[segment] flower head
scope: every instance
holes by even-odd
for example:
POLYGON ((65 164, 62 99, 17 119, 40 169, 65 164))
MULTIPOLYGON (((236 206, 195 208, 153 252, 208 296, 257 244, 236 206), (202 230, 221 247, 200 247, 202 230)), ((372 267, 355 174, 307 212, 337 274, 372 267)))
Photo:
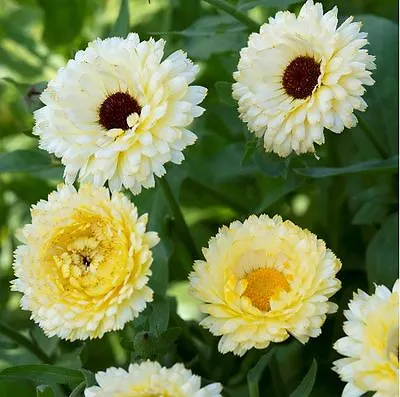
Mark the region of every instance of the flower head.
POLYGON ((41 200, 31 209, 32 223, 27 225, 21 230, 19 238, 23 243, 15 252, 14 268, 16 279, 12 281, 12 289, 23 293, 21 307, 32 312, 31 317, 44 331, 49 337, 56 335, 64 339, 72 340, 102 337, 105 332, 120 329, 129 321, 136 317, 152 299, 152 290, 147 286, 152 260, 151 248, 159 241, 155 232, 146 232, 147 214, 139 217, 135 206, 123 195, 117 192, 110 196, 106 188, 83 184, 78 192, 71 186, 59 186, 57 191, 50 194, 47 201, 41 200))
POLYGON ((41 101, 46 105, 34 113, 36 122, 33 133, 40 137, 40 147, 59 157, 65 166, 65 177, 67 182, 73 182, 79 176, 79 180, 102 185, 107 181, 111 190, 118 190, 123 186, 138 194, 142 187, 154 187, 154 175, 161 176, 165 174, 164 164, 170 161, 179 164, 184 158, 182 150, 195 142, 197 136, 187 129, 190 123, 205 110, 197 105, 204 99, 207 90, 199 86, 190 86, 199 69, 188 59, 183 51, 178 50, 163 60, 165 40, 140 41, 137 34, 129 34, 127 38, 98 39, 90 43, 86 49, 77 53, 74 59, 69 61, 65 67, 60 69, 41 96, 41 101))
POLYGON ((265 348, 272 342, 280 342, 286 340, 291 334, 304 344, 311 337, 317 337, 326 318, 326 314, 336 312, 337 306, 327 300, 340 288, 340 281, 334 277, 341 267, 341 263, 330 250, 326 248, 325 243, 310 232, 276 216, 272 219, 265 215, 259 217, 252 215, 242 223, 236 220, 229 227, 223 226, 217 235, 210 240, 208 248, 202 250, 206 261, 197 261, 190 278, 193 294, 204 303, 200 310, 209 315, 200 323, 215 335, 222 335, 219 344, 219 350, 224 353, 231 351, 241 356, 251 348, 265 348))
POLYGON ((264 137, 264 147, 267 152, 272 151, 285 158, 293 151, 297 153, 314 152, 314 143, 321 145, 324 141, 323 129, 327 128, 336 133, 341 133, 345 127, 350 128, 358 124, 353 110, 364 111, 368 106, 362 98, 365 91, 364 85, 373 85, 370 70, 375 69, 374 58, 363 48, 367 43, 367 34, 360 32, 361 24, 353 22, 351 16, 338 28, 337 7, 324 14, 321 4, 308 0, 303 6, 298 16, 287 11, 279 12, 260 28, 260 32, 251 34, 247 46, 241 50, 238 70, 234 74, 233 97, 238 100, 240 117, 248 124, 248 128, 259 137, 264 137))
POLYGON ((133 397, 154 396, 177 397, 220 397, 222 388, 219 383, 214 383, 202 388, 201 387, 201 380, 199 376, 194 375, 181 364, 176 364, 170 368, 163 367, 157 362, 146 361, 139 364, 131 364, 127 372, 121 368, 109 368, 104 372, 97 372, 96 379, 99 386, 94 386, 85 390, 85 397, 93 397, 126 396, 133 397))
POLYGON ((335 343, 334 348, 345 357, 334 362, 334 369, 340 376, 343 381, 347 382, 342 395, 346 397, 355 397, 360 396, 369 391, 375 392, 376 397, 395 397, 399 390, 399 283, 397 279, 392 292, 384 286, 376 286, 375 293, 371 296, 360 290, 355 294, 349 304, 349 309, 344 312, 346 319, 343 326, 346 336, 340 339, 335 343))

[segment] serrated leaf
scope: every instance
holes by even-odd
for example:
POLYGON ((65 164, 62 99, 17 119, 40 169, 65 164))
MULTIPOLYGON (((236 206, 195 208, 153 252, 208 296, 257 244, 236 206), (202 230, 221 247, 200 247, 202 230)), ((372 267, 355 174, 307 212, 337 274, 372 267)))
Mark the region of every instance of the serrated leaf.
POLYGON ((390 158, 385 160, 374 160, 353 164, 349 166, 343 167, 330 168, 326 167, 318 167, 296 168, 295 172, 301 175, 313 178, 321 178, 339 175, 355 174, 359 173, 374 172, 394 172, 398 171, 399 156, 394 156, 390 158))
POLYGON ((24 379, 32 381, 38 384, 69 384, 74 385, 79 383, 84 380, 83 374, 78 370, 54 366, 55 365, 41 364, 39 365, 21 365, 7 368, 0 373, 0 380, 9 380, 24 379))
POLYGON ((390 216, 382 225, 380 229, 376 233, 370 242, 366 254, 366 260, 368 279, 370 283, 383 284, 391 288, 398 276, 399 250, 398 244, 399 238, 399 224, 398 213, 397 213, 390 216))
POLYGON ((129 30, 130 24, 130 20, 129 5, 128 0, 121 0, 119 13, 116 21, 110 34, 110 37, 121 37, 125 38, 128 34, 130 29, 129 30))
POLYGON ((318 367, 318 363, 314 358, 313 361, 307 373, 300 384, 290 395, 290 397, 308 397, 311 393, 313 389, 315 382, 318 367))

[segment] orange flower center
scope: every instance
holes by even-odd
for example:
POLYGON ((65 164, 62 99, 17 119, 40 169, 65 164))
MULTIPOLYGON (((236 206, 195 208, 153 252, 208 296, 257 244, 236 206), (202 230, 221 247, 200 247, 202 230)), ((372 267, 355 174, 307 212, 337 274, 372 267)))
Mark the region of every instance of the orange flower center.
POLYGON ((248 284, 243 294, 245 296, 251 300, 252 305, 262 311, 266 311, 270 310, 270 299, 277 293, 283 290, 289 291, 290 287, 288 282, 284 275, 280 271, 270 268, 262 268, 248 272, 244 278, 248 284))

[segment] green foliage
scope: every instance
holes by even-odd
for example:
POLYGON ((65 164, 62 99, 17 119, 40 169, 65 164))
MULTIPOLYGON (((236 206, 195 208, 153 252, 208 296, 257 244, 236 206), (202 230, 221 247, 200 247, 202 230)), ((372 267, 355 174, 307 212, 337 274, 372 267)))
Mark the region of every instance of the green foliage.
MULTIPOLYGON (((278 9, 298 9, 298 2, 293 0, 153 0, 149 3, 144 0, 4 0, 0 12, 0 221, 0 397, 62 396, 81 396, 85 387, 95 384, 93 373, 111 366, 126 366, 131 362, 151 358, 166 366, 182 362, 205 380, 223 382, 226 397, 267 396, 273 397, 340 396, 343 385, 331 368, 335 355, 331 344, 342 335, 343 313, 353 292, 359 288, 372 292, 374 283, 392 286, 398 275, 398 32, 396 0, 377 2, 353 0, 337 0, 341 18, 353 13, 369 34, 369 51, 376 56, 375 86, 368 87, 365 97, 369 107, 365 113, 358 113, 360 125, 339 135, 326 131, 326 144, 317 149, 319 160, 309 155, 282 158, 265 154, 261 143, 250 134, 239 118, 231 94, 232 74, 236 69, 239 51, 246 43, 248 35, 278 9), (124 37, 130 32, 138 32, 142 39, 164 37, 167 42, 166 54, 182 47, 202 69, 197 83, 210 89, 204 104, 207 111, 192 127, 198 136, 197 143, 185 151, 185 160, 181 166, 168 166, 166 179, 158 180, 155 188, 130 197, 142 213, 149 212, 149 229, 159 233, 162 242, 154 248, 150 285, 155 293, 155 299, 140 316, 121 331, 108 334, 100 341, 68 342, 46 337, 29 318, 29 314, 18 309, 16 294, 10 292, 12 254, 18 243, 15 237, 16 230, 30 220, 29 208, 62 182, 63 167, 58 160, 37 148, 37 138, 32 135, 32 111, 42 106, 39 96, 45 84, 67 60, 94 38, 115 35, 124 37), (194 260, 201 258, 201 249, 222 225, 253 214, 278 214, 317 234, 341 259, 343 266, 339 276, 344 286, 334 299, 339 306, 338 314, 328 319, 319 338, 310 340, 305 346, 294 340, 273 346, 267 351, 250 350, 243 358, 216 353, 218 340, 198 325, 198 307, 187 300, 186 281, 194 260), (172 297, 173 285, 185 287, 172 297)), ((325 0, 325 9, 336 2, 325 0)))

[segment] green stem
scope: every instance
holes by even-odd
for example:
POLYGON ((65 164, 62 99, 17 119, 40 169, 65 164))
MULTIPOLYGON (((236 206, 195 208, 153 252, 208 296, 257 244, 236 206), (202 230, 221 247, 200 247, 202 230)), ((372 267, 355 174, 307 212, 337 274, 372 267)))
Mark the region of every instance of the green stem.
POLYGON ((359 125, 373 145, 380 155, 384 159, 388 157, 386 153, 386 149, 376 137, 365 121, 359 117, 358 116, 359 125))
POLYGON ((187 248, 193 260, 200 258, 200 255, 194 242, 193 238, 187 225, 180 207, 178 203, 173 194, 167 179, 164 177, 159 179, 158 180, 160 185, 166 199, 171 209, 172 213, 175 218, 176 224, 182 238, 185 242, 187 248))
POLYGON ((236 7, 230 4, 223 0, 204 0, 204 1, 225 12, 229 14, 243 24, 253 31, 258 31, 260 26, 255 21, 250 18, 244 13, 236 9, 236 7))
POLYGON ((258 382, 254 382, 248 381, 248 383, 249 397, 259 397, 259 387, 258 382))
POLYGON ((273 387, 275 392, 276 397, 284 397, 286 396, 286 392, 283 381, 281 376, 278 362, 276 358, 275 353, 271 358, 269 365, 271 373, 273 387))
POLYGON ((0 333, 6 336, 18 344, 24 347, 38 358, 44 363, 48 364, 52 364, 51 358, 46 355, 46 353, 41 350, 39 346, 38 346, 32 342, 27 338, 21 334, 15 331, 10 327, 4 324, 0 324, 0 333))
POLYGON ((203 192, 214 198, 224 204, 230 207, 240 213, 247 213, 248 211, 247 207, 241 204, 234 200, 230 197, 202 183, 192 179, 188 179, 187 181, 202 192, 203 192))

